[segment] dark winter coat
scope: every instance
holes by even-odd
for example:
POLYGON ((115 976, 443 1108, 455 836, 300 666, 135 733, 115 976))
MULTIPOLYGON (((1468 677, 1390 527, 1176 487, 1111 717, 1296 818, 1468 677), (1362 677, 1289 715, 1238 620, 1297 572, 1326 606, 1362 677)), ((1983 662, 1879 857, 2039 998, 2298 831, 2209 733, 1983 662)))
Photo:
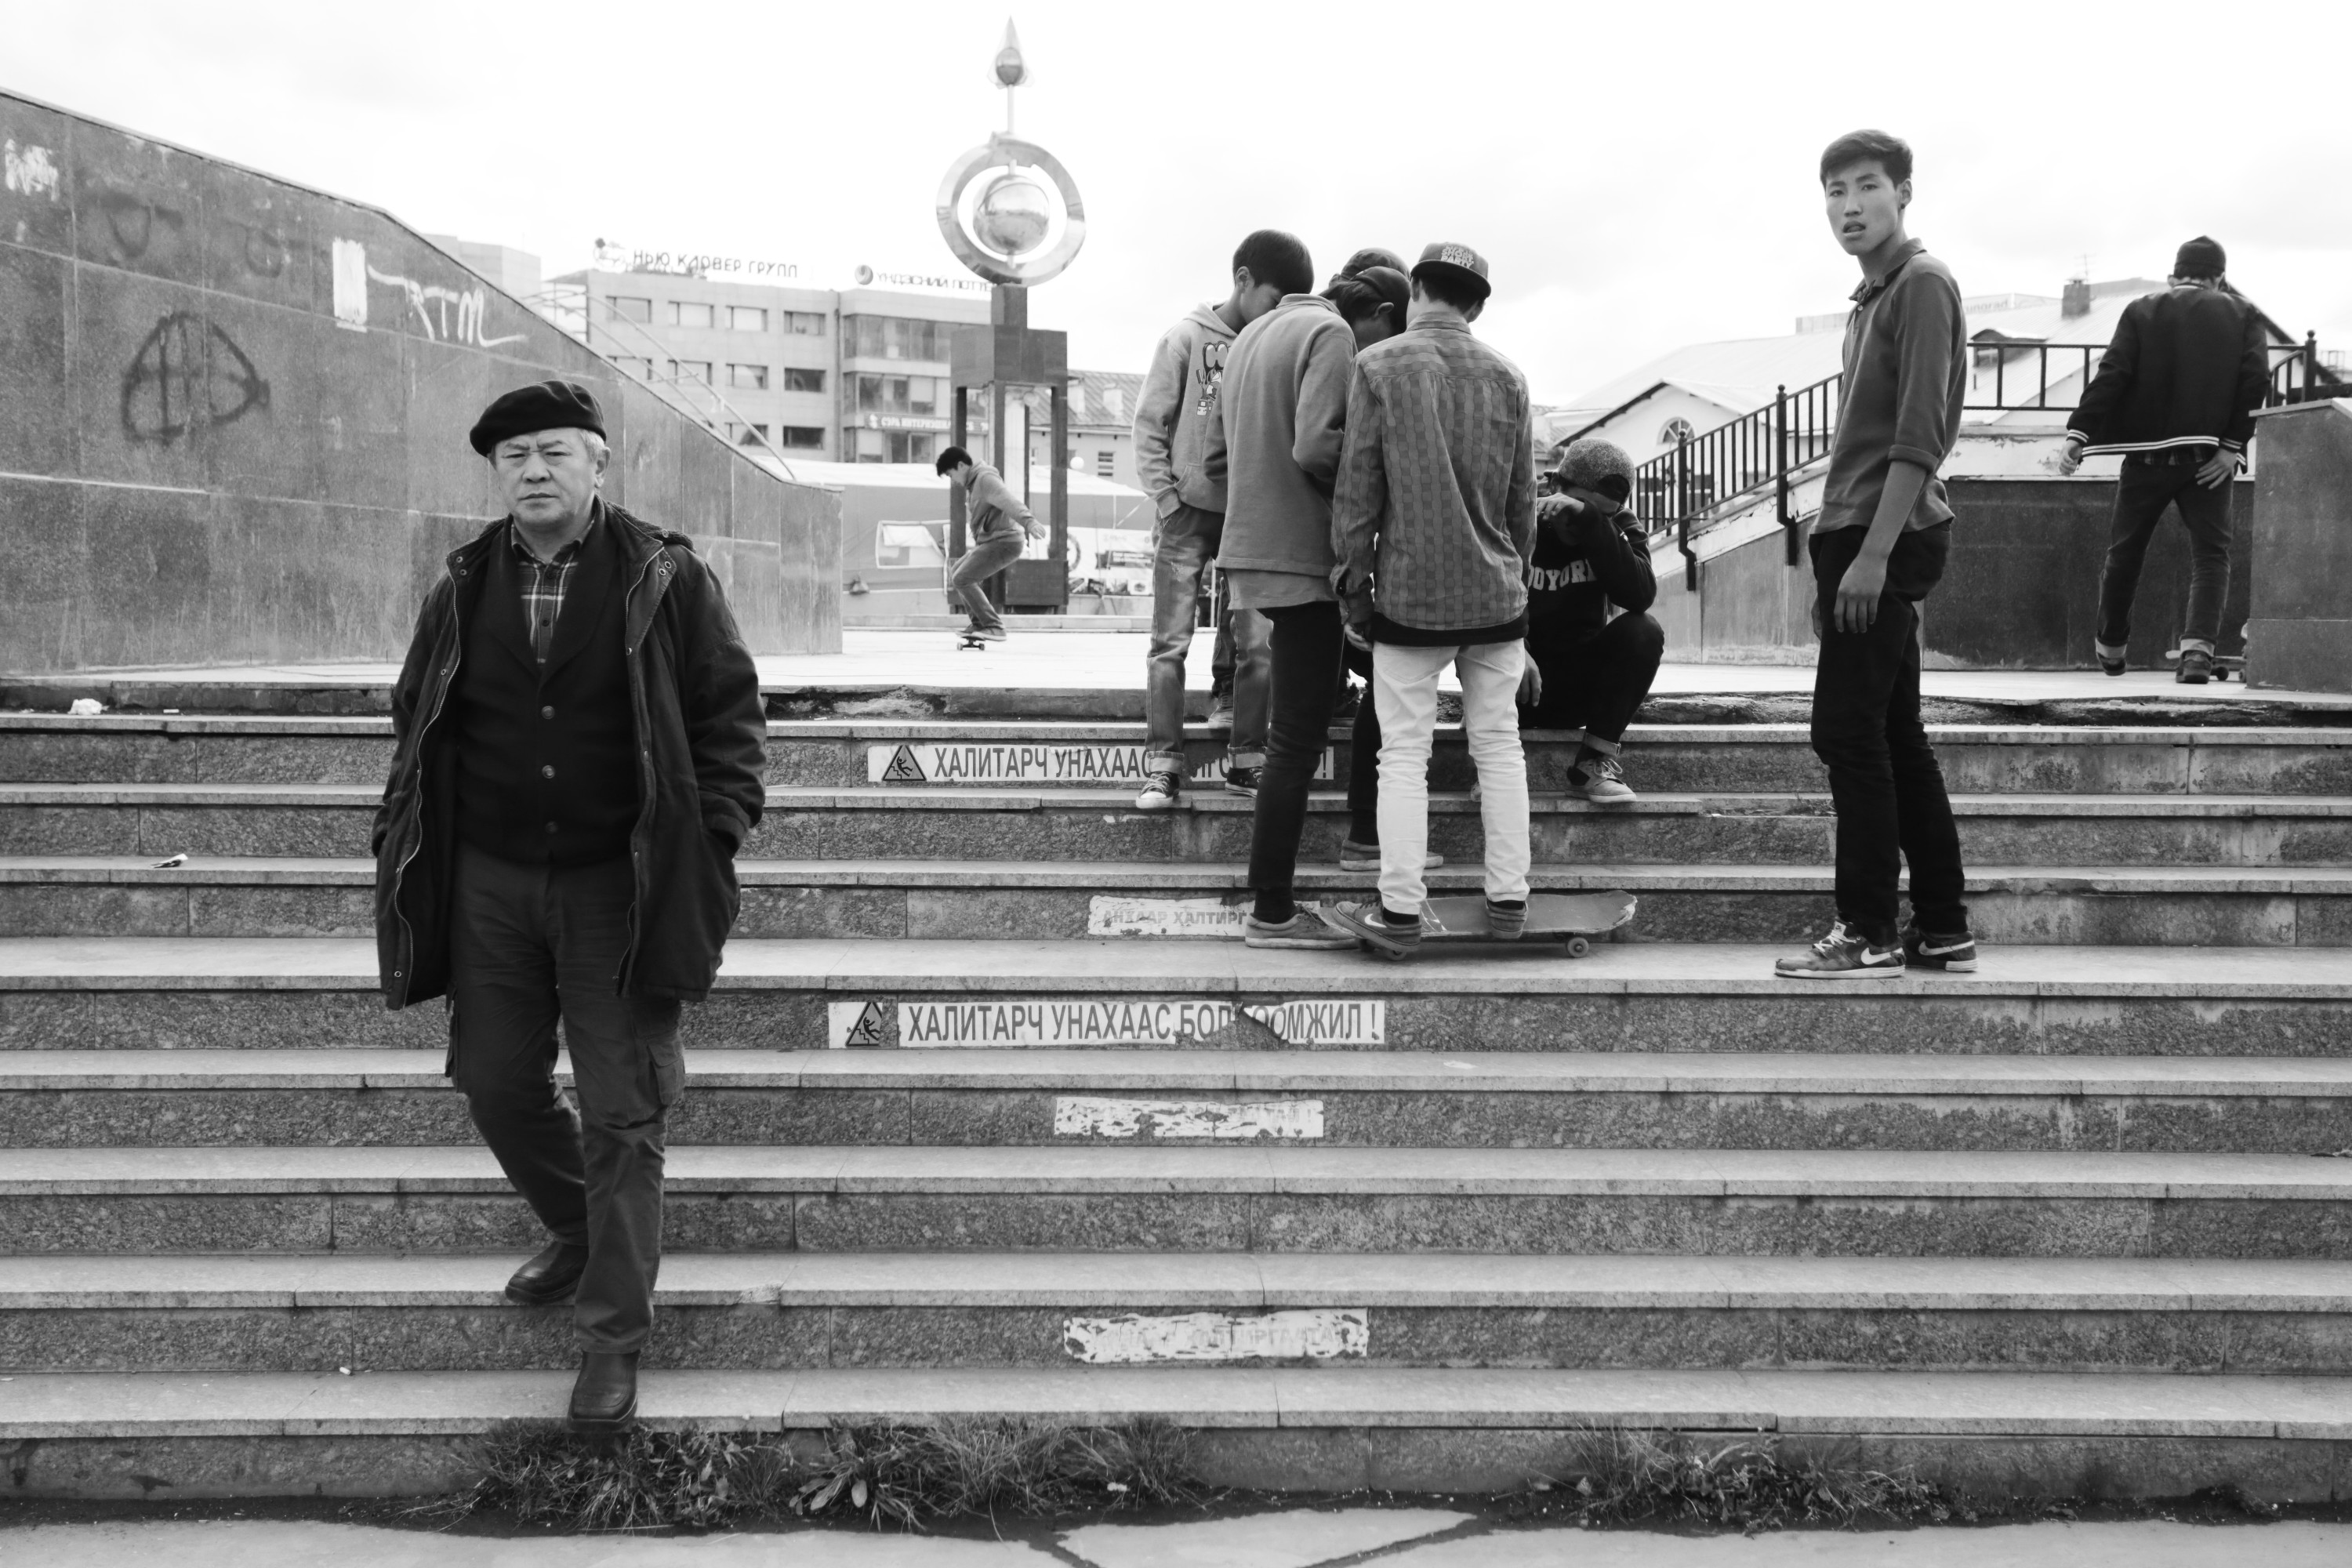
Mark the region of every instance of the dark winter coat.
POLYGON ((2253 410, 2262 404, 2269 381, 2268 340, 2259 315, 2249 301, 2220 288, 2181 286, 2135 300, 2126 308, 2095 375, 2069 422, 2069 432, 2083 439, 2089 453, 2147 452, 2179 447, 2218 447, 2242 455, 2254 434, 2253 410))
MULTIPOLYGON (((620 552, 625 596, 622 633, 636 747, 638 816, 629 839, 635 882, 631 943, 615 981, 621 995, 700 1001, 709 992, 739 903, 732 857, 762 812, 765 723, 756 669, 715 578, 684 535, 657 529, 613 506, 599 502, 620 552)), ((392 701, 396 752, 373 832, 380 983, 394 1010, 446 992, 457 772, 445 706, 486 581, 488 552, 506 547, 508 521, 503 519, 446 557, 446 573, 426 595, 392 701)))

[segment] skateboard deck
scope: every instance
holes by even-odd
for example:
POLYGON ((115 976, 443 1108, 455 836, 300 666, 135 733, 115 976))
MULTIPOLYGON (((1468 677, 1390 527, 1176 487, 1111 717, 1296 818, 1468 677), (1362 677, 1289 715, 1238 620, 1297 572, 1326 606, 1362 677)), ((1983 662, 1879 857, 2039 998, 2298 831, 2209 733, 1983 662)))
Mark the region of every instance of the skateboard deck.
MULTIPOLYGON (((2242 680, 2245 659, 2243 654, 2231 656, 2215 655, 2212 658, 2211 679, 2216 682, 2227 682, 2231 669, 2240 671, 2242 680)), ((2177 667, 2179 661, 2180 651, 2178 647, 2167 650, 2162 657, 2167 667, 2177 667)))
MULTIPOLYGON (((1523 942, 1563 940, 1573 956, 1582 956, 1589 947, 1588 938, 1609 932, 1632 921, 1638 902, 1632 894, 1617 891, 1570 894, 1533 893, 1529 898, 1523 942)), ((1422 910, 1422 931, 1423 942, 1494 941, 1486 915, 1484 896, 1472 895, 1431 899, 1422 910)))
POLYGON ((958 651, 972 650, 977 651, 984 650, 988 645, 989 639, 965 634, 959 637, 958 651))

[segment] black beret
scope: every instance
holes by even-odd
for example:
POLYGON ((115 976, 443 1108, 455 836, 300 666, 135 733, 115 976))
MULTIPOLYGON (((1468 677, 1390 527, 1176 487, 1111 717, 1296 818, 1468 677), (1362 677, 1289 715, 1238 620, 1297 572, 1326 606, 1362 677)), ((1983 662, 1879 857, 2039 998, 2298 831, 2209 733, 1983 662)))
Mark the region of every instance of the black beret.
POLYGON ((605 436, 604 421, 595 397, 586 387, 572 382, 551 380, 514 389, 498 397, 487 407, 469 432, 469 441, 476 453, 487 457, 499 441, 551 428, 583 428, 605 436))

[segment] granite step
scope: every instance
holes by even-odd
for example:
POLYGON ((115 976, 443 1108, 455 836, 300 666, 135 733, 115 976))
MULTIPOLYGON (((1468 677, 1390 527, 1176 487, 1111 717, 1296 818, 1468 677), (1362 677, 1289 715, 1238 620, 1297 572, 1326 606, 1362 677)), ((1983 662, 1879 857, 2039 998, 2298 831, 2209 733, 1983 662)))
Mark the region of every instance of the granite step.
MULTIPOLYGON (((1172 811, 1139 813, 1126 789, 771 786, 766 815, 744 847, 751 858, 807 859, 956 858, 983 846, 993 858, 1033 860, 1233 861, 1248 858, 1254 801, 1230 794, 1192 792, 1172 811)), ((1952 798, 1968 858, 1988 864, 2280 866, 2352 865, 2352 795, 1958 795, 1952 798)), ((277 855, 349 858, 366 854, 380 785, 0 784, 0 853, 14 855, 277 855)), ((1538 862, 1821 864, 1833 854, 1834 816, 1826 794, 1650 795, 1617 807, 1541 795, 1533 799, 1533 851, 1538 862)), ((1456 861, 1483 855, 1478 804, 1464 794, 1431 796, 1431 847, 1456 861)), ((1333 860, 1349 826, 1343 795, 1311 795, 1300 854, 1306 861, 1333 860)))
MULTIPOLYGON (((1302 1490, 1497 1491, 1562 1472, 1576 1432, 1594 1426, 1779 1436, 1792 1458, 1815 1450, 1850 1466, 1911 1468, 1957 1489, 2009 1496, 2178 1496, 2226 1483, 2264 1499, 2352 1497, 2337 1452, 2352 1434, 2352 1379, 2151 1373, 1433 1369, 1367 1365, 1313 1368, 1107 1367, 656 1372, 644 1380, 639 1415, 650 1425, 805 1435, 848 1424, 1009 1415, 1079 1426, 1158 1418, 1192 1430, 1195 1466, 1213 1484, 1302 1490)), ((60 1373, 17 1378, 0 1414, 0 1442, 16 1445, 14 1489, 18 1496, 284 1495, 409 1495, 457 1489, 474 1479, 473 1440, 499 1421, 562 1415, 570 1372, 60 1373)))
MULTIPOLYGON (((1140 1367, 1182 1363, 1655 1369, 2023 1370, 2340 1375, 2352 1370, 2342 1315, 2352 1309, 2352 1264, 2335 1260, 1477 1257, 1448 1255, 750 1254, 668 1258, 656 1296, 660 1328, 647 1352, 647 1369, 1140 1367)), ((517 1309, 501 1293, 520 1256, 428 1258, 121 1256, 0 1258, 0 1374, 163 1372, 493 1372, 575 1366, 570 1308, 517 1309)))
MULTIPOLYGON (((1245 864, 987 860, 743 860, 736 864, 742 901, 734 933, 740 938, 1073 939, 1097 936, 1239 940, 1250 901, 1245 864)), ((2227 947, 2352 945, 2352 868, 1974 866, 1969 875, 1971 927, 1985 943, 2227 947)), ((362 858, 198 856, 173 867, 133 856, 0 856, 0 937, 194 937, 368 936, 373 931, 374 863, 362 858)), ((1834 915, 1831 867, 1550 863, 1533 868, 1537 891, 1625 890, 1640 900, 1622 938, 1672 942, 1809 942, 1834 915)), ((1297 888, 1307 900, 1370 898, 1374 876, 1328 864, 1301 866, 1297 888)), ((1483 885, 1479 866, 1455 864, 1429 875, 1433 893, 1475 893, 1483 885)))
MULTIPOLYGON (((2352 1258, 2352 1161, 2261 1154, 1680 1150, 688 1146, 669 1152, 664 1242, 672 1252, 901 1251, 1682 1253, 1806 1256, 2352 1258)), ((0 1149, 0 1250, 15 1253, 507 1252, 531 1249, 543 1234, 484 1149, 245 1147, 224 1149, 0 1149)))
MULTIPOLYGON (((1601 944, 1578 961, 1553 946, 1433 948, 1401 964, 1359 953, 1265 951, 1212 942, 974 942, 842 940, 730 942, 711 998, 686 1013, 685 1041, 701 1048, 803 1050, 870 1041, 887 1047, 964 1045, 1419 1051, 1765 1052, 2046 1056, 2339 1057, 2352 1033, 2352 950, 1987 947, 1979 972, 1821 984, 1780 980, 1770 967, 1785 946, 1674 943, 1601 944)), ((0 1050, 444 1048, 446 1019, 437 1005, 387 1014, 377 988, 373 942, 349 939, 0 939, 0 1050)))
MULTIPOLYGON (((1931 1056, 1092 1050, 690 1051, 687 1094, 668 1120, 671 1145, 1179 1146, 1270 1143, 1333 1148, 2031 1150, 2320 1155, 2352 1150, 2352 1058, 1960 1057, 1931 1056)), ((387 1147, 473 1142, 472 1128, 436 1053, 409 1050, 0 1052, 0 1148, 387 1147)))
MULTIPOLYGON (((2352 729, 1945 724, 1929 729, 1950 786, 1960 793, 2352 794, 2352 729)), ((390 720, 350 717, 0 714, 0 783, 382 784, 391 758, 390 720)), ((898 719, 774 720, 769 727, 769 779, 775 784, 850 788, 893 776, 929 784, 1139 780, 1146 736, 1140 721, 898 719)), ((1628 767, 1638 787, 1664 793, 1818 792, 1827 787, 1803 723, 1637 723, 1627 733, 1628 767)), ((1537 788, 1558 791, 1581 737, 1575 731, 1523 731, 1537 788)), ((1438 727, 1435 781, 1443 788, 1465 788, 1472 776, 1457 724, 1438 727)), ((1194 723, 1184 730, 1188 763, 1195 772, 1221 767, 1228 732, 1194 723)), ((1345 784, 1350 761, 1349 729, 1342 722, 1328 732, 1334 781, 1345 784)))

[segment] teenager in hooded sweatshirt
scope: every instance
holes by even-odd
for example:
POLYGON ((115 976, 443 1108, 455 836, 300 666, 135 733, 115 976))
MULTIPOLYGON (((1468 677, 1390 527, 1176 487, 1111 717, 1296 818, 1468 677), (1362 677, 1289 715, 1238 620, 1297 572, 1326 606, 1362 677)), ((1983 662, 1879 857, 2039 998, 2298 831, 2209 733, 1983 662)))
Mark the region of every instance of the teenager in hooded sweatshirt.
MULTIPOLYGON (((1222 304, 1199 306, 1164 335, 1157 348, 1138 404, 1134 429, 1138 479, 1156 505, 1152 634, 1148 657, 1145 710, 1148 731, 1147 780, 1136 804, 1141 811, 1167 810, 1177 805, 1186 776, 1183 740, 1185 666, 1192 637, 1201 584, 1223 534, 1226 501, 1224 483, 1207 474, 1204 458, 1230 345, 1242 329, 1276 307, 1283 285, 1265 279, 1266 258, 1286 256, 1287 235, 1263 229, 1248 236, 1234 254, 1231 294, 1222 304)), ((1243 611, 1231 616, 1235 667, 1227 779, 1230 787, 1244 792, 1254 784, 1265 745, 1268 626, 1255 612, 1243 611)))
POLYGON ((1207 472, 1226 484, 1225 524, 1218 558, 1236 608, 1259 611, 1272 622, 1268 746, 1257 785, 1250 869, 1255 903, 1244 936, 1249 946, 1339 948, 1353 942, 1297 908, 1292 889, 1312 775, 1326 742, 1341 667, 1341 614, 1331 583, 1330 501, 1356 350, 1353 333, 1333 302, 1312 293, 1312 261, 1304 244, 1286 235, 1278 253, 1270 247, 1263 277, 1284 286, 1276 309, 1244 328, 1230 349, 1206 458, 1207 472))

